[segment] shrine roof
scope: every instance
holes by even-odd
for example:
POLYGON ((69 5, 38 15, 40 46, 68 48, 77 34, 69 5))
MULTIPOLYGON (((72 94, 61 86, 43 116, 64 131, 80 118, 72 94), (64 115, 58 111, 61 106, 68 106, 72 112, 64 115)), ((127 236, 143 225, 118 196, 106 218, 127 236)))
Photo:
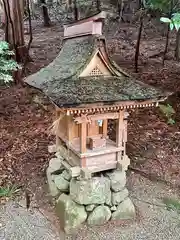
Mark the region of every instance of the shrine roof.
MULTIPOLYGON (((30 85, 38 89, 39 89, 51 99, 53 103, 59 107, 77 107, 83 104, 99 103, 108 104, 112 104, 123 101, 132 101, 136 100, 138 101, 149 100, 158 101, 163 98, 163 99, 168 95, 153 87, 148 85, 147 85, 135 79, 124 72, 115 62, 111 61, 108 55, 104 56, 111 68, 115 70, 113 76, 94 76, 80 77, 80 75, 90 62, 94 54, 97 50, 101 51, 99 42, 102 38, 101 36, 93 35, 82 36, 74 37, 65 39, 63 46, 59 54, 53 62, 38 72, 26 78, 25 82, 30 85)), ((107 51, 106 46, 104 51, 107 51)), ((105 41, 103 41, 103 42, 105 46, 105 41)))

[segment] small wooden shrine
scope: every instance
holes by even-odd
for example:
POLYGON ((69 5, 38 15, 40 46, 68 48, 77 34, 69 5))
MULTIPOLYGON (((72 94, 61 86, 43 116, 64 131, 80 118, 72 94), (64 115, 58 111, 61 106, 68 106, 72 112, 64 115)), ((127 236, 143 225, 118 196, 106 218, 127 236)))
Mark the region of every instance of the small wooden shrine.
POLYGON ((57 119, 55 123, 55 129, 57 149, 65 160, 64 164, 69 170, 73 176, 78 176, 81 172, 85 175, 110 169, 121 168, 126 170, 129 164, 129 159, 126 153, 127 131, 127 123, 128 109, 140 108, 157 106, 159 101, 164 101, 166 98, 165 94, 155 88, 136 80, 125 72, 109 57, 106 46, 106 41, 102 34, 102 23, 105 16, 104 11, 94 16, 75 22, 64 27, 64 40, 62 48, 59 54, 53 62, 37 73, 27 78, 26 82, 30 85, 41 90, 49 97, 56 107, 56 113, 57 119), (108 136, 108 122, 111 118, 116 121, 116 142, 110 140, 108 136))

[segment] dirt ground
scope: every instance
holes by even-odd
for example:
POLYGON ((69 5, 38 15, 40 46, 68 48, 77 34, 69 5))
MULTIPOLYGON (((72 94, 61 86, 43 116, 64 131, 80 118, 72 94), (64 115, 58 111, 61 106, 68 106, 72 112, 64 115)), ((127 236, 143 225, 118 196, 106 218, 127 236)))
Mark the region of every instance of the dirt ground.
MULTIPOLYGON (((164 49, 165 41, 165 37, 161 35, 159 30, 155 31, 153 26, 147 26, 143 34, 140 51, 141 55, 139 61, 140 65, 138 74, 134 74, 134 51, 137 34, 137 25, 122 24, 120 25, 112 25, 111 29, 107 31, 107 38, 110 53, 120 66, 139 79, 154 86, 167 90, 172 91, 173 95, 168 99, 168 103, 172 105, 176 112, 175 117, 175 124, 172 126, 167 124, 167 120, 158 109, 145 109, 133 111, 129 116, 128 147, 128 154, 131 159, 133 168, 141 170, 145 174, 154 179, 159 178, 179 187, 180 185, 180 77, 180 64, 173 60, 174 38, 173 34, 171 37, 170 45, 165 66, 162 67, 161 55, 157 55, 164 49)), ((43 95, 35 90, 26 86, 24 87, 18 85, 16 86, 6 87, 0 88, 0 185, 13 184, 29 190, 41 206, 47 202, 45 183, 45 172, 48 162, 51 157, 47 150, 47 146, 54 142, 54 137, 50 135, 49 128, 52 123, 54 116, 53 107, 43 95)), ((61 25, 57 24, 49 28, 44 28, 39 24, 33 23, 33 41, 31 51, 31 55, 33 62, 29 63, 26 74, 31 74, 46 65, 54 59, 61 48, 63 30, 61 25)), ((114 131, 112 128, 112 135, 114 131)))

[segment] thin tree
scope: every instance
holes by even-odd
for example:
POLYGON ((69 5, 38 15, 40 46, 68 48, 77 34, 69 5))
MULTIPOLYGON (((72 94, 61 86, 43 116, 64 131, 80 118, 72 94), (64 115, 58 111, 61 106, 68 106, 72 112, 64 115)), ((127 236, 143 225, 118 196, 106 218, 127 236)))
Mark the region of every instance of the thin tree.
POLYGON ((140 19, 140 24, 138 33, 138 37, 136 46, 135 57, 135 71, 137 74, 138 70, 138 61, 139 57, 140 43, 142 34, 143 26, 143 17, 141 14, 140 19))
POLYGON ((100 13, 101 9, 101 0, 96 0, 96 5, 97 11, 99 11, 100 13))
POLYGON ((79 12, 77 4, 77 2, 78 1, 74 0, 74 8, 73 6, 74 17, 75 21, 79 20, 79 12))
POLYGON ((180 61, 180 28, 177 32, 176 37, 176 42, 175 53, 175 57, 177 61, 180 61))
POLYGON ((49 16, 48 9, 46 4, 46 0, 41 0, 40 3, 41 3, 42 11, 43 18, 44 22, 44 26, 47 27, 49 27, 51 25, 51 21, 49 16))

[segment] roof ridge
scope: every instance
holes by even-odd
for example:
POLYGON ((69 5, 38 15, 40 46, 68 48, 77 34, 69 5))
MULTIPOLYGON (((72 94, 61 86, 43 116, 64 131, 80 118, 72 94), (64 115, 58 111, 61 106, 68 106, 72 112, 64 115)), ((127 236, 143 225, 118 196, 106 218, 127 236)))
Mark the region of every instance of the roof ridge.
POLYGON ((90 20, 95 21, 97 21, 99 19, 105 19, 106 15, 106 12, 104 11, 98 11, 98 12, 93 14, 93 15, 77 20, 66 24, 64 24, 64 27, 72 26, 75 25, 80 24, 87 21, 92 21, 90 20))

